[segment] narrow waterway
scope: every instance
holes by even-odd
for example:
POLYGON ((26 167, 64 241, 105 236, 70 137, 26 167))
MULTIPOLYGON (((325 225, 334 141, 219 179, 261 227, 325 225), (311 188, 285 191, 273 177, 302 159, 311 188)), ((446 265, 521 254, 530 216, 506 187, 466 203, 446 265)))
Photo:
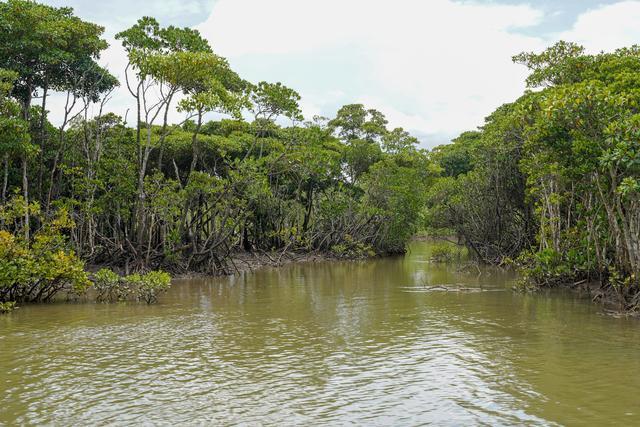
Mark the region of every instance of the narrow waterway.
POLYGON ((123 424, 186 424, 315 425, 319 424, 408 425, 435 423, 442 425, 592 425, 636 423, 640 414, 640 321, 602 316, 600 307, 571 293, 518 294, 510 291, 514 275, 489 269, 465 271, 429 262, 429 243, 415 242, 408 256, 367 261, 296 264, 232 277, 176 281, 158 305, 66 303, 22 307, 12 314, 0 316, 0 425, 27 424, 86 425, 123 424), (483 288, 475 292, 445 292, 428 288, 437 285, 483 288))

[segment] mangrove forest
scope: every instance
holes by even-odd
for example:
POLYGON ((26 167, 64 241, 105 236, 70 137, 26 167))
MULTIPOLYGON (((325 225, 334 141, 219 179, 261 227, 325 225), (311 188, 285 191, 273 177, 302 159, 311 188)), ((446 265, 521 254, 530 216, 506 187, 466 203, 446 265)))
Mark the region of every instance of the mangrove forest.
POLYGON ((333 117, 303 118, 298 92, 280 83, 246 81, 240 77, 196 30, 163 25, 147 16, 115 36, 129 55, 122 82, 96 61, 107 46, 102 27, 76 17, 71 8, 56 8, 25 0, 11 0, 0 4, 0 155, 2 162, 0 221, 0 301, 47 301, 63 288, 81 291, 92 284, 85 265, 105 266, 128 274, 161 269, 175 273, 233 274, 235 252, 261 253, 312 252, 348 258, 404 253, 407 243, 419 231, 437 237, 455 237, 480 263, 516 265, 522 271, 525 288, 598 282, 603 296, 614 295, 631 311, 640 304, 640 91, 640 48, 635 46, 592 56, 579 45, 560 41, 543 52, 518 54, 512 60, 529 68, 528 89, 519 99, 504 105, 487 117, 484 125, 430 151, 420 148, 418 140, 402 128, 391 128, 383 113, 360 104, 343 105, 333 117), (109 99, 118 86, 130 93, 131 107, 124 118, 109 112, 109 99), (55 94, 65 100, 60 122, 50 122, 47 100, 55 94), (184 118, 179 122, 169 120, 176 110, 184 118))
POLYGON ((634 45, 640 1, 585 1, 333 0, 162 0, 91 2, 80 0, 0 0, 0 426, 27 425, 444 425, 633 425, 638 416, 640 320, 640 45, 634 45))

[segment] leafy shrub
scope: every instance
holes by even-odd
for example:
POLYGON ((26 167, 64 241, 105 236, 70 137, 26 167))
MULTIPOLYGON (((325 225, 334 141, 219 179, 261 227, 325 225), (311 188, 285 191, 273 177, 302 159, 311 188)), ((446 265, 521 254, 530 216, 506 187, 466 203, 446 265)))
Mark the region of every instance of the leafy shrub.
POLYGON ((530 285, 537 286, 553 286, 577 280, 586 274, 571 260, 567 253, 562 254, 550 248, 535 252, 531 251, 524 252, 517 260, 521 272, 524 280, 530 282, 530 285))
POLYGON ((371 246, 362 242, 354 240, 349 234, 344 236, 343 242, 333 245, 330 250, 333 255, 340 258, 346 258, 351 259, 371 257, 376 255, 376 253, 371 246))
POLYGON ((96 299, 101 302, 113 302, 124 301, 130 299, 135 299, 151 304, 156 302, 159 294, 167 291, 170 286, 171 277, 167 273, 160 271, 152 271, 146 274, 133 274, 123 277, 108 269, 100 269, 94 276, 94 286, 96 290, 96 299))
POLYGON ((135 293, 138 300, 142 300, 150 304, 156 302, 159 294, 167 291, 170 286, 171 276, 167 273, 160 271, 152 271, 144 275, 135 274, 127 276, 124 280, 128 282, 135 290, 135 293))
POLYGON ((431 249, 431 261, 439 263, 449 263, 460 259, 461 255, 461 250, 457 247, 451 244, 445 243, 435 243, 431 249))
POLYGON ((27 205, 21 197, 15 197, 12 201, 0 207, 0 220, 6 229, 0 230, 0 302, 14 301, 19 302, 45 302, 50 300, 63 289, 80 295, 91 284, 84 270, 84 264, 67 245, 67 240, 62 231, 73 227, 73 223, 65 210, 59 210, 54 218, 46 218, 40 214, 39 206, 35 204, 27 205), (41 224, 40 228, 27 239, 26 234, 21 228, 11 225, 19 222, 27 210, 41 224))
POLYGON ((123 279, 116 273, 108 269, 104 268, 94 274, 94 286, 96 293, 96 299, 100 302, 116 302, 128 299, 131 293, 131 289, 123 279))
POLYGON ((3 314, 8 313, 12 311, 16 308, 16 303, 11 301, 9 302, 0 302, 0 314, 3 314))

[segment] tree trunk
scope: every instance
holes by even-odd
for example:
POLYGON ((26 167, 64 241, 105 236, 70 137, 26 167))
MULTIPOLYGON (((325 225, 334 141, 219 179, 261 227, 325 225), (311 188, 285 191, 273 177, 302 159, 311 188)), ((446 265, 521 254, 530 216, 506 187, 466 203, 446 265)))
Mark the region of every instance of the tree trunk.
POLYGON ((157 167, 160 172, 162 169, 164 150, 164 142, 166 134, 166 130, 168 123, 168 114, 172 99, 174 95, 173 90, 169 95, 166 102, 166 106, 163 119, 163 125, 162 127, 159 148, 158 163, 157 167))
POLYGON ((196 128, 192 136, 192 158, 189 175, 194 171, 197 165, 198 157, 199 153, 198 138, 197 138, 201 128, 202 124, 202 118, 203 114, 202 110, 198 110, 198 120, 196 128))
POLYGON ((46 83, 43 89, 43 94, 41 108, 41 114, 39 126, 40 140, 40 159, 38 167, 38 179, 37 186, 38 198, 41 202, 43 197, 44 164, 45 142, 47 136, 46 127, 46 104, 48 92, 48 87, 46 83))
POLYGON ((151 136, 152 130, 150 124, 147 127, 147 138, 144 150, 142 156, 140 168, 138 176, 138 206, 136 218, 137 218, 137 244, 141 246, 145 243, 143 241, 145 226, 145 215, 144 210, 145 201, 144 180, 151 149, 151 136))
POLYGON ((6 197, 8 185, 8 175, 9 161, 8 154, 5 154, 3 162, 4 164, 3 182, 2 191, 2 204, 6 203, 6 197))
POLYGON ((29 201, 28 179, 27 170, 27 158, 25 153, 22 159, 22 175, 23 195, 25 202, 26 206, 24 216, 24 229, 25 239, 28 245, 30 234, 30 224, 29 201))
MULTIPOLYGON (((24 229, 25 239, 28 245, 30 235, 30 223, 29 202, 28 173, 27 175, 28 165, 26 147, 24 147, 25 149, 22 156, 22 180, 23 194, 26 207, 24 215, 24 229)), ((30 121, 30 110, 32 98, 32 91, 29 86, 28 92, 23 104, 23 118, 28 124, 30 121)))
POLYGON ((311 214, 313 205, 313 185, 314 184, 310 183, 309 184, 307 192, 307 207, 303 223, 303 234, 306 234, 308 229, 311 214))

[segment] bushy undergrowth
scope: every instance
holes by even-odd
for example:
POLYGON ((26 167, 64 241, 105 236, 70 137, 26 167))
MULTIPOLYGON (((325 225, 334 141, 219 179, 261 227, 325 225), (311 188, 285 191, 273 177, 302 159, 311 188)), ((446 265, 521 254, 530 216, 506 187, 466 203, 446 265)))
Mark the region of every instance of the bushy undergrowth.
POLYGON ((12 311, 16 308, 16 303, 14 302, 2 302, 4 303, 0 303, 0 314, 4 314, 8 313, 12 311))
POLYGON ((156 302, 159 294, 167 291, 170 286, 171 278, 169 274, 161 271, 154 271, 144 274, 133 274, 126 276, 121 276, 108 269, 100 269, 94 276, 94 284, 96 292, 96 299, 100 302, 116 302, 130 300, 134 300, 143 301, 149 304, 156 302))
POLYGON ((336 257, 353 259, 370 257, 375 256, 376 252, 370 245, 354 240, 350 235, 346 235, 341 243, 333 245, 330 250, 330 253, 336 257))
POLYGON ((14 301, 19 302, 45 302, 50 300, 63 290, 82 294, 91 284, 84 269, 84 264, 68 246, 63 230, 71 228, 73 223, 65 210, 60 210, 53 218, 47 218, 41 215, 38 204, 27 205, 21 197, 16 197, 11 204, 0 206, 0 220, 4 229, 0 228, 0 302, 14 301), (19 225, 27 210, 31 213, 32 219, 40 222, 40 227, 32 234, 25 233, 23 228, 19 225))
POLYGON ((21 196, 16 196, 0 207, 0 312, 8 312, 14 309, 16 303, 49 302, 62 292, 73 297, 84 294, 91 286, 95 287, 98 301, 118 301, 133 299, 150 303, 156 302, 159 294, 166 291, 170 285, 171 277, 166 273, 158 271, 121 277, 107 269, 100 270, 91 281, 82 261, 70 247, 66 233, 76 227, 65 209, 59 209, 52 217, 42 213, 37 203, 27 204, 21 196), (23 224, 27 211, 31 220, 39 225, 34 232, 27 233, 23 224))
POLYGON ((616 295, 626 310, 640 311, 640 155, 638 142, 640 135, 640 93, 635 79, 640 69, 640 47, 634 46, 607 53, 587 54, 583 47, 571 43, 559 42, 540 53, 523 53, 514 57, 514 61, 530 68, 527 84, 530 89, 514 102, 498 107, 478 130, 463 133, 450 144, 434 148, 430 158, 437 163, 441 174, 427 192, 426 227, 431 230, 452 229, 481 261, 491 264, 503 264, 513 258, 523 274, 522 288, 533 288, 599 284, 598 292, 606 299, 616 295))
POLYGON ((462 249, 459 247, 453 244, 445 242, 439 242, 434 244, 431 248, 430 260, 433 262, 442 263, 448 263, 461 260, 462 254, 462 249))

